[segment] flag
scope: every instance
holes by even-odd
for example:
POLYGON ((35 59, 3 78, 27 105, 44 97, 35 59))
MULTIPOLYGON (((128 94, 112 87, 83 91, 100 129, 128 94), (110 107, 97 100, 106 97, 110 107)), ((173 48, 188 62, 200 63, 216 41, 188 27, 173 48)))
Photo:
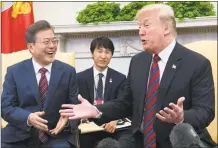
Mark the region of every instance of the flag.
POLYGON ((27 47, 25 41, 25 32, 29 25, 33 23, 34 23, 33 11, 32 2, 1 2, 2 11, 1 13, 1 17, 2 21, 1 22, 2 42, 1 52, 4 53, 9 53, 16 52, 18 51, 27 49, 27 47))

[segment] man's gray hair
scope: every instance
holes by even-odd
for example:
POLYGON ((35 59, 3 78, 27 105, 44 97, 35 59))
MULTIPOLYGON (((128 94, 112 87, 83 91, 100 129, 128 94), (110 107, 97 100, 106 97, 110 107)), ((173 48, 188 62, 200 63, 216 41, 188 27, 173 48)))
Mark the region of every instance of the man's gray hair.
POLYGON ((27 29, 25 33, 25 37, 26 43, 35 43, 36 39, 36 34, 40 31, 47 30, 51 29, 54 33, 54 28, 45 20, 40 20, 36 22, 35 23, 30 25, 27 29))

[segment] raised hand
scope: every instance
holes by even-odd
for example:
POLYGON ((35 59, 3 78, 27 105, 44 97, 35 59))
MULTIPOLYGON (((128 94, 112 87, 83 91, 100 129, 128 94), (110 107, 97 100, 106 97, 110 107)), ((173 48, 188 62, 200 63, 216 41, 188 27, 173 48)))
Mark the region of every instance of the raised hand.
POLYGON ((99 113, 96 107, 89 103, 86 99, 80 98, 78 98, 81 103, 82 104, 73 105, 75 104, 63 104, 62 107, 67 109, 61 109, 59 112, 61 116, 65 116, 69 117, 70 120, 86 118, 95 118, 99 113))
POLYGON ((167 107, 164 108, 164 110, 160 110, 156 115, 159 119, 165 122, 171 123, 175 123, 175 124, 183 122, 184 118, 184 116, 183 103, 185 99, 186 98, 182 97, 178 99, 177 104, 171 103, 168 105, 172 108, 171 109, 167 107))
POLYGON ((62 131, 65 127, 68 122, 68 117, 60 116, 59 120, 55 128, 49 131, 50 133, 56 135, 62 131))
POLYGON ((29 123, 32 127, 33 126, 38 129, 43 131, 48 132, 48 126, 46 125, 48 122, 48 121, 42 118, 41 118, 44 114, 45 116, 45 112, 33 112, 35 113, 31 113, 29 116, 28 121, 28 125, 29 123))

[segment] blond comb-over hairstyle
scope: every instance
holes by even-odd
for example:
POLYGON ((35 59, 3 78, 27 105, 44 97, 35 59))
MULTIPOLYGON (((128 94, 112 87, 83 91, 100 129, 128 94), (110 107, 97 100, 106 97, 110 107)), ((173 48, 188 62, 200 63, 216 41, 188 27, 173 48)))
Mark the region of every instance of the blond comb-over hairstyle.
POLYGON ((146 11, 154 11, 159 12, 159 17, 160 21, 161 21, 165 24, 169 26, 172 34, 176 39, 177 34, 176 27, 176 22, 174 14, 174 11, 171 6, 164 4, 150 4, 145 6, 137 12, 136 17, 137 20, 138 18, 138 17, 144 13, 146 13, 146 11))

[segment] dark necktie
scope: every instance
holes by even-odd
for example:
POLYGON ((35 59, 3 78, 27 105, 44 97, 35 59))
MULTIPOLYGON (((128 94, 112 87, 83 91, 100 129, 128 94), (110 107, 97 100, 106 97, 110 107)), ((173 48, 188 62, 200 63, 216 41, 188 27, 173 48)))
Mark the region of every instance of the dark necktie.
POLYGON ((102 77, 105 76, 101 73, 97 74, 99 75, 99 79, 97 87, 96 102, 96 104, 102 104, 103 102, 103 84, 102 77))
POLYGON ((150 75, 149 80, 146 97, 145 101, 144 116, 144 148, 156 148, 156 135, 153 129, 153 125, 155 118, 155 108, 157 96, 157 92, 160 84, 160 71, 158 66, 158 62, 160 59, 158 55, 153 56, 153 60, 150 71, 150 75))
MULTIPOLYGON (((39 82, 39 86, 40 96, 42 104, 43 105, 44 105, 46 97, 48 90, 48 82, 45 74, 47 71, 47 69, 45 68, 40 68, 39 71, 41 74, 41 78, 39 82)), ((38 136, 40 140, 44 143, 48 140, 48 137, 45 132, 44 132, 40 130, 38 132, 38 136)))

